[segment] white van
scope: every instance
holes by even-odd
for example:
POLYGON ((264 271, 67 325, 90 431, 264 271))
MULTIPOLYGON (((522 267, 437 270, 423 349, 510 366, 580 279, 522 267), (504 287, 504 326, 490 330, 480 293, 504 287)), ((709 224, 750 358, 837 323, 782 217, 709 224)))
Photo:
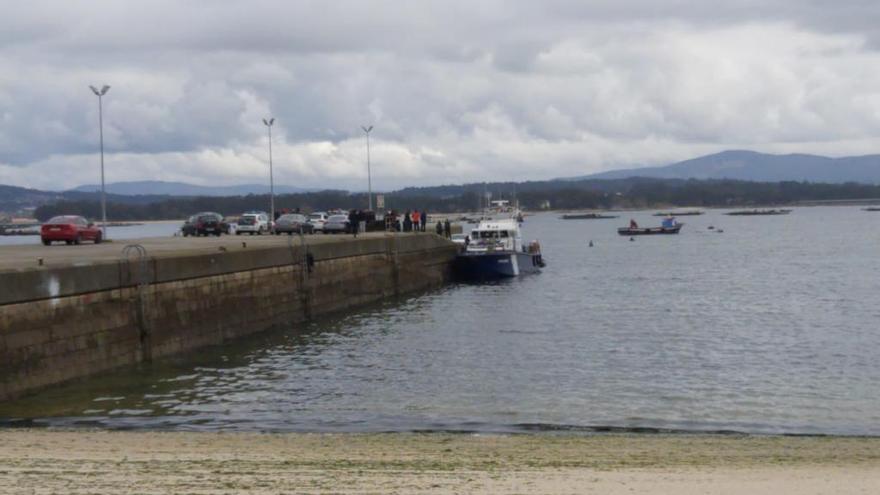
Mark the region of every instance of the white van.
POLYGON ((237 223, 236 235, 240 235, 244 233, 261 235, 270 231, 270 227, 268 215, 264 213, 247 213, 242 215, 241 215, 237 223))

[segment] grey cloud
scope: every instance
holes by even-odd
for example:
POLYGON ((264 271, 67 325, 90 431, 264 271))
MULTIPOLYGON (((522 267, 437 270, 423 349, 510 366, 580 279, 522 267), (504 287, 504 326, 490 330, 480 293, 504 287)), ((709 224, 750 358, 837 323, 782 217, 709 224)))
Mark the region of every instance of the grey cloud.
POLYGON ((238 170, 258 166, 265 133, 260 118, 276 116, 278 148, 288 154, 290 180, 334 182, 347 173, 361 173, 361 124, 376 123, 375 139, 409 176, 387 171, 386 183, 419 180, 477 180, 508 172, 523 178, 571 174, 633 163, 655 163, 728 147, 776 148, 785 146, 822 147, 829 155, 864 149, 864 143, 880 131, 880 103, 874 94, 880 77, 874 45, 880 8, 869 2, 749 1, 721 3, 691 1, 407 2, 163 1, 148 2, 31 2, 8 5, 0 21, 0 165, 17 168, 66 166, 96 150, 96 102, 86 85, 106 83, 113 86, 105 101, 107 150, 141 166, 143 173, 173 175, 157 157, 175 156, 177 170, 186 159, 209 173, 209 160, 226 161, 222 172, 232 181, 238 170))

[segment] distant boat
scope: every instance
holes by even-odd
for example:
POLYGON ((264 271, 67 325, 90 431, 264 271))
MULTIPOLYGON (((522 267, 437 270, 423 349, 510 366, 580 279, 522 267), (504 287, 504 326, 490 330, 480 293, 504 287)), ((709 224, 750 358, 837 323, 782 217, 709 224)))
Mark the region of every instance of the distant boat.
POLYGON ((682 211, 659 212, 654 214, 653 216, 661 217, 670 216, 690 216, 703 215, 705 212, 698 210, 686 210, 682 211))
POLYGON ((730 212, 726 213, 726 215, 737 216, 746 216, 769 215, 785 215, 790 213, 794 210, 788 209, 764 209, 762 210, 756 209, 752 210, 742 210, 730 212))
POLYGON ((618 218, 617 216, 598 214, 600 213, 581 213, 579 214, 566 214, 562 215, 561 219, 568 220, 596 219, 607 219, 618 218))
POLYGON ((638 228, 627 227, 618 229, 618 234, 624 236, 647 235, 672 234, 678 234, 684 224, 680 223, 670 227, 664 227, 638 228))
POLYGON ((866 207, 868 208, 863 208, 863 211, 875 212, 880 211, 880 207, 866 207))

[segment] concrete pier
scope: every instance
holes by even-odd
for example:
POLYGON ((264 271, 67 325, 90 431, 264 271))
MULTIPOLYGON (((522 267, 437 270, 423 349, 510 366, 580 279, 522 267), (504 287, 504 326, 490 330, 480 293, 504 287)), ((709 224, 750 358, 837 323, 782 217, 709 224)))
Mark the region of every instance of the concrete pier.
POLYGON ((98 245, 12 246, 0 248, 0 400, 8 400, 41 388, 107 370, 210 345, 280 325, 292 325, 316 316, 374 302, 386 297, 438 286, 448 281, 456 245, 433 234, 400 234, 370 233, 354 239, 350 236, 225 236, 217 238, 161 238, 132 240, 98 245))

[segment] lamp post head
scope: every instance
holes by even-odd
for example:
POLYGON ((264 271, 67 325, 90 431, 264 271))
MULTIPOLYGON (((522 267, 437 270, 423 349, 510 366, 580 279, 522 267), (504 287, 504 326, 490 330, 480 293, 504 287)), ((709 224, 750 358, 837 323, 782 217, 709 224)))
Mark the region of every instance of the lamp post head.
POLYGON ((98 89, 94 86, 90 85, 90 88, 96 96, 102 96, 106 94, 110 88, 110 86, 108 85, 104 85, 100 90, 98 89))
POLYGON ((373 129, 373 125, 369 125, 371 126, 361 126, 361 127, 365 133, 369 134, 369 132, 373 129))
POLYGON ((274 123, 275 118, 271 118, 268 120, 264 118, 265 119, 262 119, 263 122, 266 126, 271 127, 274 123))

